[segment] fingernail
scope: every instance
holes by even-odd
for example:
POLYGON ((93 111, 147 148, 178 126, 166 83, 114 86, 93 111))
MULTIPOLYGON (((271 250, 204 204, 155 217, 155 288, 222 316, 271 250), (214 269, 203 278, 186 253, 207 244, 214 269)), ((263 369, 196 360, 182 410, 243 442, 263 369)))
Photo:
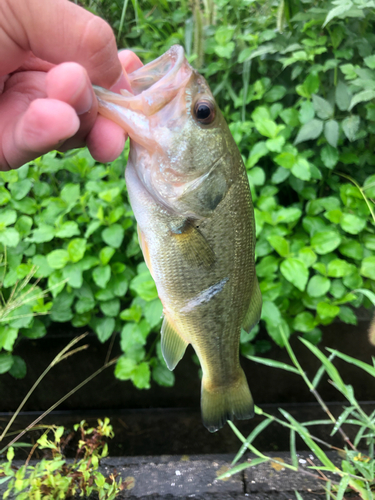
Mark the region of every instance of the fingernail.
POLYGON ((127 75, 123 72, 120 76, 116 83, 109 89, 114 92, 119 93, 120 93, 121 88, 129 91, 132 92, 130 82, 127 75))
POLYGON ((77 115, 81 115, 88 112, 91 108, 93 104, 93 92, 91 84, 88 78, 87 79, 86 84, 84 90, 81 94, 75 108, 76 108, 76 111, 77 115))

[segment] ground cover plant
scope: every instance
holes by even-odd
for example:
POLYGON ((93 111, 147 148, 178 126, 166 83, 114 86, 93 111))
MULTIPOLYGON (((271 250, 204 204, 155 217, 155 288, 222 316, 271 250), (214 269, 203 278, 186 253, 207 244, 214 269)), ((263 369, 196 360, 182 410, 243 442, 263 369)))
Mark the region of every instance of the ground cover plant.
MULTIPOLYGON (((309 379, 296 357, 281 326, 280 333, 291 359, 292 365, 258 357, 251 358, 256 362, 260 362, 270 367, 286 370, 302 377, 308 388, 314 395, 328 418, 305 422, 300 422, 282 408, 278 408, 281 414, 280 418, 270 415, 257 406, 254 413, 265 417, 253 430, 246 439, 231 421, 229 424, 242 443, 241 448, 232 462, 233 468, 221 475, 221 480, 247 468, 266 462, 276 463, 282 468, 310 476, 323 486, 327 499, 342 500, 345 494, 355 493, 363 500, 373 500, 375 488, 375 457, 374 453, 375 433, 375 411, 368 415, 356 398, 354 387, 345 383, 332 361, 337 357, 357 366, 375 379, 375 358, 372 358, 373 365, 366 363, 333 349, 329 349, 329 357, 321 350, 305 339, 301 338, 302 342, 322 363, 313 380, 309 379), (258 450, 254 444, 257 436, 270 424, 282 425, 283 430, 290 433, 290 461, 281 461, 258 450), (339 417, 335 418, 317 391, 318 383, 327 374, 331 382, 345 400, 345 405, 339 417), (314 436, 313 426, 326 425, 332 428, 330 436, 340 432, 344 448, 338 448, 314 436), (300 435, 307 449, 312 452, 321 464, 312 463, 304 469, 300 467, 296 446, 296 435, 300 435), (326 452, 326 450, 336 450, 341 458, 340 465, 334 464, 326 452), (257 457, 236 465, 247 450, 251 451, 257 457), (346 424, 353 424, 357 429, 353 436, 347 435, 345 429, 346 424)), ((295 491, 297 500, 302 500, 300 493, 295 491)))
MULTIPOLYGON (((358 187, 340 173, 353 178, 369 199, 375 196, 374 156, 375 88, 375 67, 374 2, 362 0, 340 2, 221 0, 204 2, 91 0, 82 4, 107 19, 115 29, 119 46, 133 48, 147 63, 175 43, 184 45, 189 60, 205 75, 227 120, 244 159, 252 189, 257 227, 257 272, 264 301, 262 320, 270 338, 259 340, 257 328, 241 337, 241 351, 247 355, 266 352, 272 341, 283 347, 280 324, 287 338, 296 331, 315 345, 323 337, 321 327, 337 319, 355 325, 357 307, 371 304, 366 294, 352 293, 358 288, 374 292, 375 274, 375 231, 369 208, 358 187)), ((142 388, 149 388, 151 378, 161 385, 173 385, 174 378, 162 359, 158 334, 162 310, 154 283, 142 259, 123 177, 127 153, 111 165, 96 164, 85 150, 64 154, 51 153, 16 171, 0 173, 0 253, 4 256, 0 274, 4 308, 15 288, 31 275, 29 285, 50 291, 0 318, 0 373, 9 372, 19 378, 27 372, 24 362, 12 353, 20 339, 44 337, 50 322, 70 322, 74 327, 87 326, 93 329, 103 343, 118 332, 123 355, 116 364, 115 375, 142 388)))
POLYGON ((87 497, 96 493, 99 500, 113 500, 127 485, 122 482, 121 478, 117 480, 114 473, 107 478, 99 471, 100 460, 108 455, 108 448, 106 439, 115 437, 108 418, 103 421, 99 420, 97 428, 89 428, 84 420, 74 426, 74 431, 80 433, 80 438, 77 450, 77 458, 73 461, 66 459, 63 451, 68 441, 72 439, 74 433, 67 433, 62 426, 50 426, 37 441, 27 459, 25 464, 19 467, 13 464, 14 452, 13 446, 8 449, 6 462, 0 466, 0 484, 7 482, 7 489, 3 495, 3 499, 15 497, 20 500, 29 500, 45 498, 59 499, 83 497, 87 497), (36 465, 29 465, 32 454, 36 449, 41 450, 49 450, 51 457, 41 459, 36 465))

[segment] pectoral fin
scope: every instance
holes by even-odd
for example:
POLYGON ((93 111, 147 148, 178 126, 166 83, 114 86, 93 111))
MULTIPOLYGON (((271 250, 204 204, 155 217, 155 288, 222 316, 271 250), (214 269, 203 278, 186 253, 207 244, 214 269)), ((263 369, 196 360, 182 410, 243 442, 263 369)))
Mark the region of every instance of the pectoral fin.
POLYGON ((197 266, 203 265, 204 267, 208 268, 215 262, 215 255, 207 240, 199 230, 199 228, 195 226, 193 222, 187 221, 179 228, 172 230, 173 236, 178 245, 179 245, 180 251, 184 258, 189 264, 197 266))
POLYGON ((188 343, 181 337, 167 317, 164 317, 161 330, 161 345, 162 353, 168 368, 172 371, 176 366, 183 356, 187 347, 188 343))
POLYGON ((255 277, 252 294, 249 307, 243 322, 242 326, 245 331, 250 332, 253 327, 259 322, 261 314, 262 304, 262 297, 257 278, 255 277))

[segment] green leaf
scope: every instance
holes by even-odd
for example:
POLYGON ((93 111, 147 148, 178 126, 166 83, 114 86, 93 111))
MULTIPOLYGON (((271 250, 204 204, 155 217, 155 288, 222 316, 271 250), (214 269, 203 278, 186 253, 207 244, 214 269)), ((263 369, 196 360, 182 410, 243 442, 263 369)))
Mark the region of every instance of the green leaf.
POLYGON ((337 121, 335 120, 329 120, 325 122, 324 127, 324 134, 328 144, 334 148, 336 148, 338 143, 339 135, 339 125, 337 121))
POLYGON ((109 265, 105 265, 107 266, 99 266, 94 269, 92 273, 93 278, 96 284, 101 288, 105 288, 109 281, 111 276, 111 269, 109 265))
POLYGON ((0 353, 0 374, 2 374, 8 372, 11 368, 13 364, 14 361, 13 356, 9 355, 11 354, 0 353))
POLYGON ((129 358, 125 356, 121 356, 116 363, 115 372, 114 372, 116 377, 121 380, 129 380, 131 377, 134 370, 136 366, 136 362, 132 359, 129 358))
POLYGON ((312 297, 319 297, 325 295, 328 291, 330 289, 331 283, 329 279, 323 276, 319 275, 314 275, 310 280, 308 284, 307 291, 308 294, 312 297))
POLYGON ((49 242, 50 241, 54 238, 55 234, 55 230, 53 226, 46 224, 40 224, 37 228, 33 230, 33 233, 30 239, 30 241, 37 243, 49 242))
POLYGON ((171 387, 174 385, 175 379, 174 373, 169 370, 164 364, 163 366, 160 362, 153 368, 152 372, 152 376, 155 381, 160 385, 162 386, 171 387))
POLYGON ((67 264, 63 269, 63 275, 64 279, 68 279, 68 283, 71 287, 75 288, 79 288, 82 286, 83 278, 82 274, 82 270, 78 264, 67 264))
POLYGON ((321 150, 321 151, 320 155, 323 163, 327 168, 332 169, 335 167, 339 159, 339 155, 337 149, 329 145, 325 145, 321 150))
POLYGON ((100 303, 100 308, 104 315, 110 317, 117 317, 120 309, 120 300, 117 298, 108 301, 104 301, 100 303))
POLYGON ((77 223, 73 221, 67 221, 62 224, 55 232, 55 236, 63 239, 72 237, 80 234, 79 228, 77 223))
POLYGON ((162 316, 163 312, 163 306, 159 298, 158 298, 154 300, 146 303, 144 307, 144 313, 145 317, 151 328, 153 328, 157 326, 161 321, 162 316))
POLYGON ((311 173, 310 166, 307 160, 303 158, 298 158, 297 162, 294 164, 291 170, 294 176, 301 180, 308 181, 311 179, 311 173))
POLYGON ((353 214, 348 213, 344 213, 340 221, 340 224, 343 230, 351 234, 357 234, 361 232, 366 226, 366 219, 361 218, 353 214))
POLYGON ((266 136, 264 137, 272 138, 276 137, 277 134, 279 129, 278 128, 277 124, 272 120, 263 118, 263 119, 255 121, 255 127, 261 135, 266 136))
POLYGON ((158 296, 157 290, 154 282, 149 271, 140 274, 133 279, 130 284, 130 288, 138 295, 144 300, 149 301, 156 299, 158 296))
POLYGON ((331 252, 339 246, 341 242, 341 238, 339 234, 334 231, 329 230, 325 231, 318 232, 312 236, 311 241, 311 246, 314 251, 319 254, 326 254, 331 252))
POLYGON ((350 1, 345 1, 334 8, 328 11, 328 13, 322 27, 323 28, 333 19, 336 17, 340 16, 352 8, 354 2, 350 1))
POLYGON ((340 320, 348 324, 356 325, 357 323, 357 318, 353 310, 346 306, 340 306, 340 311, 339 316, 340 320))
POLYGON ((115 328, 115 319, 111 317, 108 317, 104 318, 100 318, 95 321, 94 325, 94 329, 98 336, 99 340, 103 343, 110 338, 115 328))
POLYGON ((150 387, 150 379, 151 375, 149 365, 147 362, 143 362, 136 366, 132 373, 132 380, 135 386, 139 389, 149 389, 150 387))
POLYGON ((25 338, 36 339, 41 338, 45 336, 47 332, 45 325, 39 320, 34 318, 31 328, 23 329, 21 331, 22 336, 27 337, 25 338))
POLYGON ((12 351, 14 343, 17 338, 18 334, 18 329, 16 328, 12 328, 8 326, 3 326, 0 322, 0 349, 2 348, 7 351, 12 351))
POLYGON ((317 116, 322 119, 325 120, 332 117, 333 113, 333 109, 330 103, 325 99, 313 93, 312 98, 313 105, 317 116))
POLYGON ((375 98, 375 90, 364 90, 354 95, 350 103, 349 110, 350 110, 359 103, 362 102, 366 102, 375 98))
POLYGON ((118 224, 113 224, 113 225, 107 228, 102 231, 102 237, 105 243, 110 246, 115 248, 119 248, 120 247, 124 237, 124 229, 118 224))
POLYGON ((308 278, 309 273, 307 268, 305 264, 301 261, 297 259, 293 258, 288 258, 282 262, 280 266, 280 270, 284 277, 301 291, 304 291, 308 278))
MULTIPOLYGON (((135 304, 133 304, 130 308, 123 310, 120 314, 120 318, 125 321, 133 321, 137 323, 139 322, 142 316, 142 309, 139 305, 135 304)), ((151 327, 151 322, 150 325, 151 327)))
POLYGON ((82 297, 75 303, 75 308, 78 314, 83 314, 92 310, 95 306, 95 301, 93 297, 82 297))
POLYGON ((304 124, 300 129, 294 143, 296 145, 309 140, 313 140, 318 138, 321 134, 323 130, 323 121, 316 119, 312 119, 312 120, 304 124))
POLYGON ((315 322, 314 318, 312 314, 308 312, 302 312, 297 315, 294 319, 293 324, 293 328, 297 331, 304 332, 308 332, 314 329, 315 327, 315 322))
POLYGON ((342 127, 344 132, 346 136, 351 142, 355 140, 357 132, 358 132, 360 124, 360 117, 357 115, 351 115, 343 120, 342 123, 342 127))
POLYGON ((2 230, 0 230, 0 243, 7 247, 16 247, 18 244, 20 240, 20 236, 17 230, 13 228, 6 228, 2 230))
POLYGON ((80 195, 80 188, 79 184, 68 183, 62 188, 60 196, 61 196, 62 200, 64 200, 66 204, 71 205, 73 205, 78 199, 80 195))
POLYGON ((336 278, 341 277, 343 277, 352 274, 354 270, 355 272, 355 267, 344 260, 340 259, 334 259, 329 262, 328 266, 327 271, 328 276, 336 278))
POLYGON ((14 377, 18 379, 21 379, 25 377, 27 372, 27 369, 25 361, 19 356, 13 356, 13 362, 12 366, 9 371, 10 374, 14 377))
POLYGON ((265 277, 270 276, 275 273, 278 269, 278 265, 279 259, 278 259, 274 256, 270 255, 272 256, 267 256, 261 259, 260 263, 256 265, 256 273, 258 277, 265 277))
POLYGON ((357 241, 355 240, 349 240, 344 242, 339 246, 339 250, 341 254, 345 255, 347 257, 352 258, 357 260, 361 260, 363 257, 363 248, 361 244, 357 241))
POLYGON ((336 317, 340 312, 340 308, 338 306, 324 302, 319 302, 317 306, 317 312, 319 316, 322 320, 329 319, 336 317))
POLYGON ((131 347, 135 345, 139 345, 143 346, 146 342, 147 335, 145 335, 142 329, 139 324, 131 322, 127 322, 124 326, 121 332, 121 343, 120 341, 121 348, 124 352, 128 352, 131 347))
POLYGON ((375 256, 370 256, 363 259, 360 270, 360 274, 365 277, 375 280, 375 256))
POLYGON ((287 152, 282 152, 274 158, 274 161, 279 165, 287 169, 291 169, 295 163, 297 159, 297 158, 293 153, 287 152))
POLYGON ((15 228, 22 238, 23 238, 29 234, 32 226, 33 222, 32 218, 27 216, 22 216, 20 217, 19 217, 15 225, 15 228))
POLYGON ((107 246, 108 247, 105 247, 100 250, 99 257, 102 265, 105 266, 111 259, 115 252, 115 249, 107 246))
POLYGON ((267 325, 273 326, 277 327, 280 323, 281 319, 281 315, 279 310, 278 308, 273 302, 269 301, 265 301, 264 300, 261 314, 261 318, 266 321, 267 325))
POLYGON ((62 249, 58 249, 53 251, 48 254, 47 255, 47 261, 49 266, 54 269, 62 269, 69 261, 69 255, 67 251, 62 249))
POLYGON ((340 80, 336 86, 335 95, 336 104, 341 111, 347 111, 349 108, 352 96, 352 95, 348 87, 345 83, 340 80))
POLYGON ((11 195, 9 191, 3 186, 0 186, 0 206, 3 205, 7 204, 10 200, 11 199, 11 195))
POLYGON ((29 179, 25 179, 14 183, 9 184, 9 188, 12 194, 12 197, 16 200, 20 200, 24 198, 29 192, 32 186, 32 181, 29 179))
POLYGON ((83 257, 85 253, 86 249, 87 240, 83 238, 75 238, 70 241, 67 248, 70 260, 75 263, 81 260, 83 257))
POLYGON ((271 246, 283 257, 287 257, 289 253, 289 243, 286 239, 281 236, 276 235, 272 235, 267 238, 267 239, 271 246))

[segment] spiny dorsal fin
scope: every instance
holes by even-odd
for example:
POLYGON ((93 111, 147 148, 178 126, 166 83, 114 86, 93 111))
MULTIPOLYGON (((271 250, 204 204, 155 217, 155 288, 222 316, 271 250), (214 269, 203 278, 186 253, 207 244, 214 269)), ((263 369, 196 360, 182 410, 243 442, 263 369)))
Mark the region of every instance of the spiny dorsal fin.
POLYGON ((162 353, 168 368, 172 371, 176 366, 183 356, 185 352, 186 348, 188 344, 179 334, 172 325, 168 318, 164 317, 161 330, 161 345, 162 353))
POLYGON ((255 277, 252 294, 249 307, 243 322, 242 326, 245 331, 250 332, 253 327, 259 322, 261 314, 262 304, 262 297, 257 278, 255 277))
POLYGON ((215 261, 215 255, 207 240, 199 230, 198 223, 196 223, 186 220, 182 226, 175 230, 172 230, 173 236, 178 243, 181 253, 189 264, 198 266, 202 265, 208 269, 215 261))

